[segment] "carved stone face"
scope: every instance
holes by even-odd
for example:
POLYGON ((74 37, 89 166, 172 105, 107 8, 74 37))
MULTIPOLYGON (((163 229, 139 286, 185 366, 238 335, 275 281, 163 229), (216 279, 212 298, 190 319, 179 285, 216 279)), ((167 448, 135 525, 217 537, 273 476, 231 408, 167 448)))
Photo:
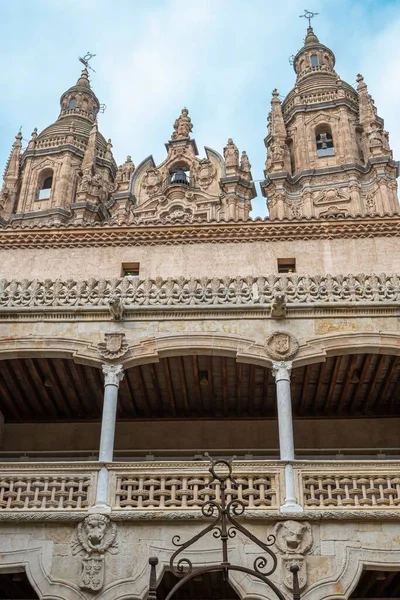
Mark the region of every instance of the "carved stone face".
POLYGON ((295 522, 291 522, 289 526, 289 523, 286 528, 286 542, 288 549, 293 550, 297 550, 301 543, 304 530, 304 526, 302 524, 295 522))
POLYGON ((312 545, 312 537, 310 525, 307 523, 303 523, 296 521, 285 521, 277 524, 275 531, 276 539, 276 544, 280 551, 286 554, 304 554, 309 551, 312 545))
POLYGON ((102 541, 106 532, 107 522, 101 518, 101 516, 94 515, 90 515, 85 521, 85 529, 89 543, 94 546, 99 545, 102 541))

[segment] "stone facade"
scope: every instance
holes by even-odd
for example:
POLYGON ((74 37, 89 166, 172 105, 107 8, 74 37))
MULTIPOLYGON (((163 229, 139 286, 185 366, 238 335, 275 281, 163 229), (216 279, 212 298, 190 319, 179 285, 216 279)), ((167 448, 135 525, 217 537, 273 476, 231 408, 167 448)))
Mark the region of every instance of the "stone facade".
MULTIPOLYGON (((272 548, 276 561, 269 587, 247 571, 230 571, 229 581, 237 597, 293 598, 294 582, 291 567, 296 564, 302 600, 397 597, 400 524, 400 418, 399 251, 400 220, 396 178, 399 167, 392 157, 386 130, 361 75, 356 91, 334 72, 335 57, 309 27, 303 47, 294 58, 295 86, 282 103, 275 89, 268 122, 266 171, 261 188, 268 201, 269 218, 251 220, 251 201, 256 195, 248 156, 230 138, 220 152, 208 148, 199 156, 187 107, 177 118, 161 165, 149 157, 135 166, 130 155, 119 168, 112 155, 112 144, 99 133, 97 119, 100 107, 85 68, 76 84, 61 96, 59 118, 41 133, 35 130, 25 150, 18 133, 7 164, 0 196, 0 456, 0 595, 15 593, 24 575, 38 598, 118 600, 149 597, 150 557, 159 559, 153 582, 160 600, 165 600, 177 535, 183 543, 206 526, 221 500, 221 487, 204 461, 204 453, 231 458, 234 482, 228 482, 227 499, 239 511, 238 520, 254 537, 227 534, 227 547, 234 564, 249 570, 262 567, 254 536, 272 548)), ((188 556, 194 567, 214 568, 221 560, 218 530, 189 549, 188 556)), ((197 576, 198 597, 209 596, 205 581, 197 576)))

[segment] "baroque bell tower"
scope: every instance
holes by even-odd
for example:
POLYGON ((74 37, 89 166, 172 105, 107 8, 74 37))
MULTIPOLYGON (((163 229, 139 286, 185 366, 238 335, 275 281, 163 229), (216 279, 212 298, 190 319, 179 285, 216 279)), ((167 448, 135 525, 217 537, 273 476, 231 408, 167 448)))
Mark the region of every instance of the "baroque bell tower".
POLYGON ((5 172, 3 187, 0 194, 1 219, 14 225, 59 224, 71 222, 88 224, 103 220, 107 214, 106 206, 111 193, 115 190, 115 183, 117 168, 111 151, 112 145, 98 131, 97 118, 100 108, 99 100, 91 88, 87 69, 84 67, 76 84, 63 93, 60 99, 60 112, 56 121, 38 134, 36 127, 26 148, 22 152, 22 136, 20 132, 16 137, 5 172))
POLYGON ((357 77, 358 85, 357 90, 341 79, 335 70, 335 57, 332 51, 320 42, 310 25, 303 46, 294 58, 293 65, 296 75, 296 84, 281 103, 277 89, 272 92, 271 110, 268 117, 268 132, 265 141, 267 156, 264 181, 261 185, 263 195, 267 197, 270 219, 303 219, 346 218, 390 216, 398 212, 397 185, 398 163, 394 162, 389 144, 389 137, 362 76, 357 77))

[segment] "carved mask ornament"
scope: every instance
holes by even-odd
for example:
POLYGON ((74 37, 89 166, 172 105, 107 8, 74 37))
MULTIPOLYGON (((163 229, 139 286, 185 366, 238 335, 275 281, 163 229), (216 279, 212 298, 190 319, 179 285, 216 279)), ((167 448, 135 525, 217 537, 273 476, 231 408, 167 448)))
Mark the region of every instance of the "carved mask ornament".
POLYGON ((304 588, 307 582, 306 554, 309 552, 312 546, 312 534, 310 524, 306 522, 291 521, 279 522, 275 527, 276 544, 282 555, 282 578, 287 588, 292 590, 293 586, 293 577, 290 568, 292 564, 297 564, 299 568, 298 575, 300 589, 304 588))
POLYGON ((80 588, 98 592, 104 586, 104 556, 107 551, 113 554, 118 552, 117 535, 117 529, 115 524, 110 521, 108 516, 100 514, 91 514, 85 518, 83 522, 79 523, 77 530, 77 540, 72 543, 73 549, 73 554, 78 554, 80 551, 85 553, 81 560, 81 572, 78 583, 80 588))

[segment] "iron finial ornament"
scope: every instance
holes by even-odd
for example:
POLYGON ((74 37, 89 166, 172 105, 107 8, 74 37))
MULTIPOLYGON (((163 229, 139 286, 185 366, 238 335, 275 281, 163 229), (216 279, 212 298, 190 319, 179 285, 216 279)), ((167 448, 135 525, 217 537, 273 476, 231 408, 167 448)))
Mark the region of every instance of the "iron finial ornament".
POLYGON ((88 52, 82 57, 78 57, 79 61, 84 65, 87 70, 88 68, 94 72, 96 71, 90 66, 89 62, 92 58, 96 56, 97 55, 90 52, 88 52))
POLYGON ((320 13, 310 11, 306 9, 304 9, 304 14, 299 16, 301 18, 306 18, 308 21, 310 29, 311 27, 311 21, 314 17, 318 15, 320 13))
MULTIPOLYGON (((179 580, 168 593, 165 600, 171 600, 177 591, 191 580, 204 574, 214 572, 222 572, 224 579, 228 580, 228 571, 237 571, 257 578, 267 585, 279 600, 285 600, 285 596, 269 578, 277 570, 277 557, 271 548, 275 543, 275 536, 271 534, 267 536, 266 542, 261 541, 236 519, 245 514, 245 505, 243 501, 237 498, 228 500, 227 496, 232 495, 232 491, 238 487, 233 475, 233 461, 235 457, 228 459, 214 459, 207 453, 204 457, 210 461, 209 471, 213 478, 209 484, 210 488, 218 483, 218 490, 215 495, 216 499, 207 501, 201 507, 202 516, 212 520, 205 528, 186 542, 182 542, 179 535, 173 536, 172 543, 177 549, 172 555, 169 562, 169 569, 179 580), (185 556, 181 556, 183 552, 212 531, 213 538, 221 540, 222 548, 222 561, 208 566, 194 567, 192 561, 185 556), (228 540, 236 537, 238 531, 265 552, 254 559, 253 568, 230 563, 228 540)), ((155 556, 149 559, 151 567, 148 600, 156 600, 156 567, 158 560, 155 556)), ((293 600, 300 600, 298 577, 298 565, 292 565, 291 570, 293 574, 293 600)))

